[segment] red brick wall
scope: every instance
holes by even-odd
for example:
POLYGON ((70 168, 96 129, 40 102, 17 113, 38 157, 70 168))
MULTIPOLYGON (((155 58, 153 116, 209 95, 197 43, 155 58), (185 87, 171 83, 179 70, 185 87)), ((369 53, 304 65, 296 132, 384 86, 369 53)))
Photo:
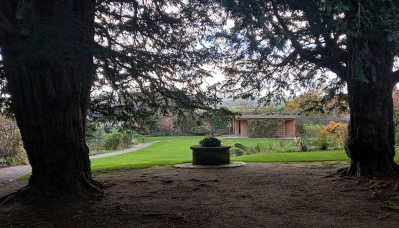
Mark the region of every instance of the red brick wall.
POLYGON ((174 130, 173 125, 173 117, 163 117, 160 119, 159 130, 160 131, 172 131, 174 130))

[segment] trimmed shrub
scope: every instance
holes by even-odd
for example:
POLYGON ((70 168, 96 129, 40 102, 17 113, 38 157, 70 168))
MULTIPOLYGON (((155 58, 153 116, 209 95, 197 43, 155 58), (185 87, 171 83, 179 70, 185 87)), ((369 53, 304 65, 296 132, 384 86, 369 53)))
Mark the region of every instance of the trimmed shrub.
POLYGON ((221 141, 215 137, 210 137, 206 138, 202 139, 204 140, 199 141, 199 144, 204 147, 216 147, 221 146, 221 141))
POLYGON ((197 123, 197 125, 191 128, 191 132, 194 134, 199 135, 205 135, 210 133, 210 131, 209 126, 202 122, 198 122, 200 123, 197 123))
POLYGON ((244 151, 246 151, 247 147, 240 143, 236 143, 234 144, 235 148, 238 148, 244 151))
POLYGON ((238 148, 234 148, 230 149, 230 154, 233 156, 243 156, 245 153, 242 149, 238 148))

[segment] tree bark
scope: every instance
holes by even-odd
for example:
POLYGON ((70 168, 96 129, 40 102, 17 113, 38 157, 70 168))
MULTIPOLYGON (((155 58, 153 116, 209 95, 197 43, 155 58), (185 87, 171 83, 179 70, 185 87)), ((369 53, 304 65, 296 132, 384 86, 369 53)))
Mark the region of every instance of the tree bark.
MULTIPOLYGON (((32 169, 32 175, 29 180, 28 189, 45 194, 63 191, 75 194, 81 194, 88 190, 98 190, 99 184, 92 180, 88 148, 85 142, 85 135, 87 108, 90 97, 90 92, 94 75, 93 54, 89 51, 74 47, 56 54, 64 57, 64 61, 53 61, 41 58, 31 58, 14 66, 10 61, 29 53, 16 52, 12 45, 18 45, 21 41, 28 40, 34 31, 29 31, 28 35, 24 34, 12 35, 0 39, 1 46, 9 92, 11 96, 11 106, 16 118, 32 169)), ((21 22, 9 16, 9 21, 13 21, 16 28, 23 22, 29 21, 30 29, 44 16, 49 17, 69 11, 73 17, 82 22, 83 27, 75 34, 64 39, 74 38, 70 43, 88 47, 93 46, 94 40, 94 24, 95 0, 82 1, 54 0, 50 1, 34 1, 26 14, 26 18, 21 22)), ((58 27, 50 28, 56 32, 65 26, 61 23, 58 27)), ((8 15, 15 15, 16 8, 15 4, 13 9, 7 9, 13 12, 8 15)), ((49 43, 58 41, 49 39, 49 43)))
MULTIPOLYGON (((394 162, 395 150, 392 91, 394 86, 392 82, 393 55, 386 49, 374 43, 368 45, 371 54, 377 61, 373 61, 376 74, 373 75, 371 68, 363 64, 364 75, 369 82, 363 82, 356 78, 354 71, 353 64, 350 64, 350 71, 347 83, 348 87, 348 100, 350 111, 350 118, 347 148, 347 153, 351 159, 351 165, 346 174, 352 176, 360 176, 393 175, 398 174, 398 165, 394 162)), ((358 43, 359 51, 364 48, 364 41, 358 43)), ((354 54, 352 61, 357 57, 354 54)))

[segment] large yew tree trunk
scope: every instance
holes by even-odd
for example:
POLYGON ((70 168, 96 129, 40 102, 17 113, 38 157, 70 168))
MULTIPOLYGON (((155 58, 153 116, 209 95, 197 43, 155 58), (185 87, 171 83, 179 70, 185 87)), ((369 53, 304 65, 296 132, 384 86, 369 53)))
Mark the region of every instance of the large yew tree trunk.
POLYGON ((11 33, 0 39, 3 58, 5 62, 5 71, 8 82, 8 89, 11 96, 11 107, 15 115, 32 168, 32 175, 29 180, 28 189, 47 194, 62 191, 80 194, 88 190, 98 190, 98 183, 92 180, 88 148, 85 142, 85 134, 87 107, 90 97, 90 91, 94 75, 93 55, 90 49, 94 42, 94 22, 95 0, 76 1, 62 0, 32 1, 32 6, 23 10, 23 20, 16 20, 15 15, 18 10, 15 0, 9 0, 5 2, 8 8, 2 12, 13 26, 20 30, 22 24, 28 25, 20 33, 16 34, 11 33), (17 46, 30 40, 34 40, 27 47, 26 53, 17 46), (30 53, 32 45, 38 45, 39 53, 36 57, 30 53), (40 48, 54 56, 54 60, 47 58, 40 53, 40 48), (75 34, 57 35, 65 33, 64 29, 70 29, 75 34), (47 28, 42 32, 34 29, 47 28), (19 59, 26 55, 27 59, 19 59))
MULTIPOLYGON (((393 108, 392 93, 393 87, 392 78, 393 60, 394 56, 387 49, 382 47, 375 43, 369 44, 370 54, 379 61, 371 61, 374 65, 376 74, 373 75, 371 68, 364 62, 363 66, 364 76, 369 82, 366 82, 353 72, 359 69, 351 68, 347 81, 348 91, 348 100, 350 112, 349 134, 347 148, 347 153, 351 159, 351 165, 346 174, 351 176, 390 175, 395 175, 399 173, 398 165, 394 162, 395 150, 394 146, 395 144, 393 114, 393 108)), ((359 51, 365 50, 363 45, 364 41, 358 42, 359 51)))

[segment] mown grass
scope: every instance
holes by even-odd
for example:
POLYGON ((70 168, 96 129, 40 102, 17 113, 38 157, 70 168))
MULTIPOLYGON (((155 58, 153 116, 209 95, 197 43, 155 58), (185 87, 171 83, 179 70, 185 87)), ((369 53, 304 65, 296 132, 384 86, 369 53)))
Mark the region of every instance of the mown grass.
MULTIPOLYGON (((160 136, 156 137, 150 136, 145 136, 145 140, 146 144, 148 142, 165 141, 180 140, 196 140, 200 141, 202 139, 206 137, 207 136, 160 136)), ((138 143, 142 143, 142 136, 136 138, 138 143)))
POLYGON ((296 162, 327 161, 350 161, 346 154, 344 150, 329 150, 325 151, 301 152, 296 152, 274 153, 262 153, 243 156, 237 157, 231 157, 232 162, 233 161, 258 162, 296 162))
MULTIPOLYGON (((146 168, 157 165, 169 165, 186 162, 191 162, 192 158, 192 152, 190 148, 191 145, 197 145, 199 140, 205 137, 202 136, 180 136, 183 137, 187 137, 190 139, 177 139, 154 143, 147 147, 131 152, 123 154, 107 157, 92 159, 91 162, 92 171, 119 169, 146 168)), ((232 161, 259 162, 300 162, 323 161, 351 161, 346 155, 344 150, 328 150, 326 151, 300 152, 264 153, 262 153, 231 158, 232 161)), ((252 145, 258 142, 267 142, 267 140, 282 140, 280 139, 250 139, 237 138, 233 139, 223 139, 225 145, 237 143, 240 143, 247 146, 252 145)), ((25 179, 29 177, 30 173, 17 178, 20 179, 25 179)), ((395 156, 395 161, 399 162, 399 156, 395 156)), ((151 137, 154 138, 167 138, 165 137, 151 137)), ((170 138, 176 138, 174 135, 170 138)), ((157 142, 161 140, 153 140, 157 142)))
POLYGON ((256 138, 224 138, 221 140, 223 144, 228 145, 233 145, 236 143, 240 143, 246 146, 254 145, 258 143, 276 143, 282 141, 293 141, 292 139, 272 138, 274 139, 256 138))
POLYGON ((190 146, 193 145, 198 144, 198 139, 192 139, 190 140, 181 140, 158 142, 154 143, 149 146, 136 151, 131 152, 123 154, 113 156, 94 159, 91 160, 91 166, 93 171, 109 169, 137 168, 143 168, 150 167, 156 165, 167 165, 191 161, 192 158, 190 146))

